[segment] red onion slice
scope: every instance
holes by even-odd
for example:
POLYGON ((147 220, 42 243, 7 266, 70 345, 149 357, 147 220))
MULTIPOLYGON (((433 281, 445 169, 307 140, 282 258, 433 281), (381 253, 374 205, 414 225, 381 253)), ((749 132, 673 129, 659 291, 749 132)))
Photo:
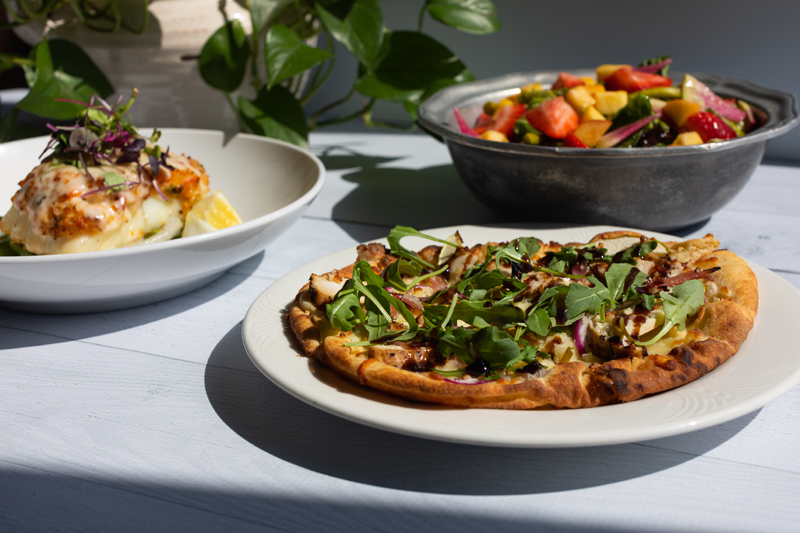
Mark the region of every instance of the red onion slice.
POLYGON ((588 317, 584 315, 575 323, 574 336, 576 348, 580 356, 581 355, 587 352, 585 344, 586 335, 588 331, 589 321, 588 317))
POLYGON ((459 126, 461 132, 464 134, 475 137, 480 137, 471 127, 470 128, 463 117, 456 107, 454 107, 453 111, 459 126))
POLYGON ((660 70, 664 67, 672 63, 673 59, 669 58, 658 63, 651 65, 636 67, 635 66, 632 70, 640 72, 651 73, 655 73, 660 70))

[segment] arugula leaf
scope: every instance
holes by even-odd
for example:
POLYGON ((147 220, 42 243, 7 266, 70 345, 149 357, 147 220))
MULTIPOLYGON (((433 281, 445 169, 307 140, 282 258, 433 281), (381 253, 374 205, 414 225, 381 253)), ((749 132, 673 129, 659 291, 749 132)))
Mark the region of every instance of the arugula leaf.
MULTIPOLYGON (((459 300, 451 314, 451 320, 460 320, 472 325, 478 316, 487 323, 494 324, 504 329, 522 321, 523 313, 520 309, 511 305, 493 305, 485 308, 486 301, 469 301, 459 300)), ((427 321, 437 326, 441 324, 444 317, 448 314, 451 306, 443 305, 430 305, 425 308, 424 315, 427 321)))
POLYGON ((665 316, 665 322, 657 335, 647 342, 633 341, 640 346, 648 346, 658 341, 668 333, 674 325, 680 330, 684 330, 686 326, 686 321, 688 317, 698 312, 704 303, 704 295, 705 287, 699 279, 693 279, 674 287, 672 294, 661 291, 659 295, 663 302, 663 309, 665 316))
POLYGON ((606 272, 605 275, 606 284, 609 292, 610 301, 618 301, 622 295, 626 278, 630 272, 634 265, 627 263, 613 263, 606 272))
POLYGON ((412 288, 402 280, 403 275, 417 277, 421 272, 422 268, 420 264, 416 262, 411 262, 404 259, 400 259, 387 267, 385 276, 387 283, 398 290, 404 292, 412 288))
POLYGON ((526 324, 531 331, 537 335, 544 337, 549 333, 552 323, 551 319, 546 309, 542 308, 537 308, 527 317, 526 324))
POLYGON ((517 262, 522 262, 536 254, 540 248, 538 240, 533 236, 528 238, 518 238, 504 246, 497 247, 493 250, 495 254, 496 259, 505 258, 517 262))
POLYGON ((368 340, 371 341, 385 336, 391 321, 388 320, 381 314, 370 311, 367 314, 367 318, 363 325, 368 333, 368 340))
POLYGON ((647 279, 647 275, 643 271, 638 271, 635 276, 627 290, 623 298, 625 300, 630 300, 637 299, 638 297, 643 295, 639 293, 636 289, 642 286, 647 279))
POLYGON ((512 367, 518 363, 523 362, 529 364, 538 360, 539 353, 542 353, 537 346, 530 344, 523 340, 521 341, 524 345, 519 354, 516 358, 509 361, 506 366, 508 367, 512 367))
POLYGON ((365 322, 367 318, 360 302, 360 297, 358 293, 354 288, 354 280, 350 279, 345 284, 341 290, 337 293, 333 302, 326 305, 326 313, 329 321, 333 327, 341 331, 350 332, 359 324, 365 322))
POLYGON ((649 97, 639 93, 635 93, 629 100, 625 108, 619 111, 614 119, 610 130, 612 131, 632 123, 642 118, 653 114, 652 106, 649 97))
POLYGON ((632 245, 626 249, 617 253, 612 256, 606 256, 606 260, 615 263, 629 263, 634 264, 636 263, 635 258, 644 258, 649 253, 655 250, 658 246, 658 241, 654 240, 649 240, 644 243, 632 245))
POLYGON ((434 269, 437 267, 423 260, 415 253, 402 246, 399 241, 405 237, 413 236, 422 238, 456 247, 464 247, 464 246, 421 233, 414 228, 401 226, 395 226, 390 232, 386 240, 390 243, 391 254, 404 258, 410 261, 419 263, 430 269, 434 269))
POLYGON ((520 354, 520 348, 508 332, 499 330, 496 326, 491 326, 482 329, 472 338, 476 355, 482 358, 493 368, 504 368, 512 361, 516 360, 520 354))
POLYGON ((596 286, 590 287, 577 283, 570 284, 565 301, 567 312, 566 319, 570 321, 581 316, 586 313, 593 314, 597 312, 602 304, 610 300, 610 296, 609 291, 600 281, 593 277, 587 278, 596 286))
POLYGON ((443 334, 439 337, 438 348, 441 354, 445 357, 455 355, 467 364, 472 363, 473 357, 470 345, 473 338, 479 331, 460 327, 458 328, 446 328, 443 334))
MULTIPOLYGON (((642 61, 640 66, 644 66, 655 65, 664 61, 672 57, 668 55, 662 55, 664 56, 659 56, 642 61)), ((669 63, 655 73, 662 76, 667 76, 670 67, 669 63)))

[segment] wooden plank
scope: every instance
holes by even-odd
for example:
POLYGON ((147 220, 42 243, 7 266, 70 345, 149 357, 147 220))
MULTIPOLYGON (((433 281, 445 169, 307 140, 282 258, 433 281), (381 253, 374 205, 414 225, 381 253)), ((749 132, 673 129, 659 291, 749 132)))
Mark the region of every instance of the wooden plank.
POLYGON ((0 374, 0 390, 12 390, 0 412, 0 474, 13 483, 0 483, 5 522, 43 524, 54 516, 76 530, 88 520, 111 521, 118 506, 138 509, 143 517, 133 523, 151 525, 165 514, 178 514, 190 524, 221 523, 232 528, 257 523, 287 531, 311 530, 330 525, 337 531, 381 531, 412 523, 422 531, 485 530, 501 524, 513 529, 536 525, 646 529, 656 522, 660 528, 792 530, 800 513, 793 503, 800 495, 796 456, 778 468, 747 464, 756 453, 774 453, 774 448, 735 428, 698 442, 696 433, 683 436, 692 451, 667 449, 652 444, 566 450, 495 449, 435 442, 387 433, 341 420, 289 397, 249 367, 234 329, 222 340, 206 366, 76 342, 68 354, 57 355, 40 340, 29 348, 0 352, 1 363, 11 371, 0 374), (726 458, 709 457, 709 451, 738 440, 750 452, 726 458), (42 516, 42 501, 21 493, 20 488, 45 494, 53 503, 42 516), (496 497, 476 506, 475 495, 496 497), (77 490, 86 491, 80 504, 71 496, 77 490))

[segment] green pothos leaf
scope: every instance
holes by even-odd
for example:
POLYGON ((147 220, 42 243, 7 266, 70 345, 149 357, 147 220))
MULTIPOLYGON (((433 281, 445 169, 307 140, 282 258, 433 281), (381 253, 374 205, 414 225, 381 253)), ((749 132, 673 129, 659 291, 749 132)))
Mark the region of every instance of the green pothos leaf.
POLYGON ((307 46, 296 32, 282 24, 274 24, 269 30, 266 37, 265 58, 269 80, 268 89, 270 89, 282 81, 290 78, 320 63, 333 56, 331 52, 319 48, 307 46))
POLYGON ((265 87, 260 90, 255 100, 249 100, 243 97, 239 97, 238 104, 240 113, 244 122, 253 132, 257 134, 282 140, 306 148, 307 144, 308 127, 302 106, 292 93, 282 86, 278 85, 269 90, 265 87))
POLYGON ((346 14, 338 13, 333 10, 326 9, 322 4, 316 2, 315 6, 325 27, 335 39, 341 43, 368 69, 374 69, 381 44, 383 28, 383 18, 381 10, 376 0, 355 0, 350 6, 346 14))
POLYGON ((501 28, 496 12, 496 8, 491 0, 427 0, 426 7, 432 17, 445 25, 473 34, 486 34, 496 32, 501 28))
POLYGON ((233 92, 240 86, 244 78, 247 65, 250 55, 250 45, 241 23, 235 19, 228 22, 212 34, 202 48, 198 62, 200 74, 204 81, 212 87, 225 92, 233 92))

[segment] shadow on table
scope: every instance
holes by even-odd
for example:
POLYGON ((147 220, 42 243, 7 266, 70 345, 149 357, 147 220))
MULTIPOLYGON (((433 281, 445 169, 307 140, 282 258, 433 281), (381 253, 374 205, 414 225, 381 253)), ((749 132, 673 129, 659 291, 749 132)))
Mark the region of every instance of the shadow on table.
MULTIPOLYGON (((479 202, 465 186, 452 164, 440 165, 423 168, 398 168, 385 165, 399 159, 364 155, 343 147, 330 147, 319 156, 328 170, 352 170, 342 175, 342 179, 359 185, 333 207, 332 220, 359 242, 385 237, 388 228, 398 225, 415 227, 419 229, 458 225, 490 225, 502 223, 517 227, 572 227, 586 224, 564 223, 553 224, 525 222, 513 213, 496 214, 479 202)), ((667 232, 681 237, 699 230, 709 222, 710 218, 694 224, 667 232)))
POLYGON ((9 333, 0 333, 0 351, 24 347, 52 344, 93 337, 137 327, 181 313, 210 301, 230 291, 247 279, 259 266, 265 253, 262 252, 231 268, 228 272, 207 285, 189 293, 163 301, 133 308, 115 311, 87 314, 60 315, 27 313, 0 308, 0 326, 13 330, 21 330, 19 334, 9 333))
MULTIPOLYGON (((228 426, 252 444, 281 459, 319 473, 360 483, 402 490, 433 493, 469 495, 504 495, 558 492, 605 485, 652 474, 692 460, 732 438, 757 416, 757 412, 715 427, 684 435, 637 444, 571 449, 520 449, 474 446, 433 441, 391 433, 356 424, 323 412, 293 398, 255 370, 241 343, 241 323, 231 330, 214 349, 207 363, 205 377, 206 393, 215 411, 228 426)), ((298 354, 303 351, 288 333, 285 340, 298 354)))
POLYGON ((354 238, 363 241, 385 236, 388 228, 398 225, 427 228, 464 224, 486 224, 505 220, 483 206, 466 188, 451 164, 433 166, 419 169, 384 166, 397 159, 362 155, 352 151, 342 154, 341 149, 331 148, 320 157, 328 170, 353 170, 342 175, 342 179, 359 185, 333 207, 332 219, 354 238), (351 227, 348 223, 364 224, 368 226, 351 227))
MULTIPOLYGON (((529 533, 543 531, 555 533, 582 532, 604 533, 618 529, 599 526, 595 523, 578 525, 568 523, 571 517, 565 515, 559 523, 553 520, 554 512, 548 512, 548 518, 513 518, 482 506, 465 510, 463 503, 454 511, 441 504, 437 510, 416 508, 412 502, 393 506, 391 498, 379 497, 365 505, 355 498, 348 499, 336 494, 292 488, 285 491, 266 492, 256 486, 241 490, 200 488, 170 480, 174 485, 134 482, 118 478, 104 479, 85 474, 63 475, 23 468, 8 469, 4 466, 0 471, 0 532, 97 531, 120 533, 149 531, 186 532, 234 531, 240 533, 273 531, 292 532, 344 531, 358 533, 389 531, 490 532, 529 533)), ((325 487, 347 484, 327 480, 325 487)))

